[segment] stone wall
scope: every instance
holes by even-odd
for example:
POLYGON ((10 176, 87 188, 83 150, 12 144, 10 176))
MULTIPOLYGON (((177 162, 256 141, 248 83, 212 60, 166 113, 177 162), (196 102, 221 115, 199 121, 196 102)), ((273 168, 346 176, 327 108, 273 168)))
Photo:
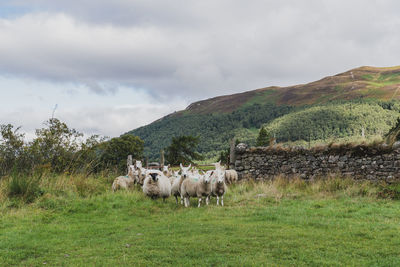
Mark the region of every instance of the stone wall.
POLYGON ((347 176, 357 179, 365 179, 374 181, 383 180, 389 182, 400 180, 400 146, 396 143, 392 148, 385 145, 365 146, 367 145, 352 146, 348 145, 330 146, 308 149, 292 147, 293 148, 267 147, 249 148, 244 144, 240 144, 235 149, 236 155, 235 168, 239 175, 239 179, 254 179, 258 180, 267 179, 271 179, 278 175, 291 176, 298 176, 305 179, 311 179, 317 177, 325 177, 331 174, 339 175, 344 177, 347 176))

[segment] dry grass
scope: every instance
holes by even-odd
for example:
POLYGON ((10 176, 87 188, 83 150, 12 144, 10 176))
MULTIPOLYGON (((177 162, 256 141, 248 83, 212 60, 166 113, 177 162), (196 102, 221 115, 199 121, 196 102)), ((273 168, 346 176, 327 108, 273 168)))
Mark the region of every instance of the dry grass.
MULTIPOLYGON (((101 194, 107 192, 110 188, 112 182, 115 177, 113 175, 105 176, 91 176, 87 177, 84 175, 56 175, 47 173, 43 175, 37 182, 38 189, 40 190, 40 194, 36 194, 35 196, 30 196, 22 195, 24 196, 13 195, 10 185, 15 177, 10 176, 0 179, 0 208, 15 207, 20 207, 26 203, 26 197, 29 197, 30 202, 34 201, 37 198, 66 198, 89 197, 101 194)), ((32 180, 32 177, 19 176, 18 179, 25 179, 32 180)))
POLYGON ((350 178, 342 178, 337 176, 309 181, 297 177, 293 178, 289 178, 282 176, 277 176, 274 180, 256 182, 252 180, 243 182, 233 186, 229 189, 235 192, 234 197, 234 201, 239 202, 256 201, 261 198, 268 198, 277 202, 284 198, 287 199, 309 198, 314 199, 320 199, 344 197, 367 197, 376 198, 381 190, 382 185, 372 183, 368 181, 357 181, 350 178))

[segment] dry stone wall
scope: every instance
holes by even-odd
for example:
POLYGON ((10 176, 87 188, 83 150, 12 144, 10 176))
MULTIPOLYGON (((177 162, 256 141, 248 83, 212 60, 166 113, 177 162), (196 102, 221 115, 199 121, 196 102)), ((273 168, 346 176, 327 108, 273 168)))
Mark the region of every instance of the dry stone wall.
POLYGON ((235 168, 239 175, 239 179, 253 179, 260 180, 271 179, 279 175, 289 176, 298 176, 305 179, 312 179, 318 177, 325 177, 332 174, 334 175, 347 176, 357 179, 376 181, 383 181, 391 182, 400 180, 400 145, 396 143, 392 148, 385 145, 368 146, 364 145, 354 146, 347 145, 335 146, 330 146, 310 149, 298 148, 294 147, 290 148, 268 147, 247 148, 246 144, 239 144, 235 149, 236 157, 235 168))

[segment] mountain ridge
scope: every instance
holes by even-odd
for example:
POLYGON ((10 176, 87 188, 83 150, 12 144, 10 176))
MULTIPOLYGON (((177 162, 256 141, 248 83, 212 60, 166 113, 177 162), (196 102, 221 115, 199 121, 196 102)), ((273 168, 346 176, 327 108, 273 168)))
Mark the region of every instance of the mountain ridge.
MULTIPOLYGON (((306 95, 302 96, 295 91, 302 90, 302 94, 306 88, 319 89, 321 93, 333 93, 333 97, 337 95, 331 91, 336 86, 345 86, 353 83, 354 88, 351 88, 353 94, 347 94, 348 100, 363 96, 364 90, 359 89, 367 89, 373 87, 372 81, 367 79, 367 75, 375 75, 397 73, 400 77, 400 66, 388 67, 382 67, 362 66, 331 76, 327 76, 319 80, 308 83, 282 87, 278 86, 270 86, 233 94, 218 96, 194 102, 189 105, 184 111, 200 113, 227 112, 231 112, 238 107, 233 108, 234 104, 245 104, 246 100, 259 94, 273 92, 265 97, 279 98, 276 104, 280 105, 285 104, 303 105, 306 104, 316 104, 319 99, 310 98, 310 95, 316 93, 308 90, 306 95), (225 107, 222 109, 218 109, 219 104, 225 107), (297 97, 297 101, 290 101, 297 97), (305 99, 311 102, 304 103, 305 99), (237 98, 242 97, 242 102, 237 98), (315 100, 312 102, 309 100, 315 100)), ((387 98, 397 89, 389 85, 381 89, 390 91, 384 96, 387 98)), ((372 93, 366 95, 372 97, 372 93)), ((400 100, 400 94, 396 96, 400 100)), ((331 100, 337 100, 333 98, 331 100)))
POLYGON ((229 139, 235 137, 252 145, 259 129, 263 125, 278 135, 278 141, 283 142, 301 140, 306 140, 312 138, 325 140, 332 137, 343 137, 354 136, 360 133, 362 127, 367 127, 366 132, 372 134, 382 134, 390 128, 396 120, 400 111, 400 66, 390 67, 380 67, 362 66, 309 83, 283 87, 271 86, 229 95, 219 96, 191 103, 186 109, 169 114, 145 126, 140 127, 127 133, 136 135, 145 141, 145 154, 152 159, 157 159, 159 151, 169 145, 171 137, 181 135, 195 135, 200 137, 199 151, 211 157, 227 147, 229 139), (296 116, 289 115, 299 111, 302 119, 311 123, 297 126, 296 116), (298 130, 297 134, 288 134, 284 131, 295 131, 296 127, 307 128, 298 130), (314 133, 312 137, 306 130, 314 133), (307 129, 308 125, 315 128, 307 129), (346 120, 346 125, 341 121, 346 120))

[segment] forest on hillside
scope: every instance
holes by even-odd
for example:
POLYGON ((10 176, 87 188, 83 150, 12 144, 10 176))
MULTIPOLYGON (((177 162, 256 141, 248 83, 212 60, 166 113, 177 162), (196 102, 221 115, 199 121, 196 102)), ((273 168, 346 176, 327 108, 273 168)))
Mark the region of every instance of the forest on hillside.
POLYGON ((219 152, 227 149, 229 145, 229 140, 234 137, 250 145, 254 145, 260 127, 264 125, 270 135, 275 137, 278 142, 324 140, 348 137, 361 136, 363 132, 365 136, 383 136, 393 127, 400 115, 400 101, 395 101, 361 100, 328 102, 324 104, 299 106, 280 106, 269 103, 264 105, 256 104, 240 108, 231 113, 197 114, 184 113, 170 115, 148 125, 127 133, 139 136, 144 142, 144 155, 153 160, 158 159, 160 150, 168 146, 173 136, 191 135, 200 137, 199 150, 206 158, 215 157, 219 152))

